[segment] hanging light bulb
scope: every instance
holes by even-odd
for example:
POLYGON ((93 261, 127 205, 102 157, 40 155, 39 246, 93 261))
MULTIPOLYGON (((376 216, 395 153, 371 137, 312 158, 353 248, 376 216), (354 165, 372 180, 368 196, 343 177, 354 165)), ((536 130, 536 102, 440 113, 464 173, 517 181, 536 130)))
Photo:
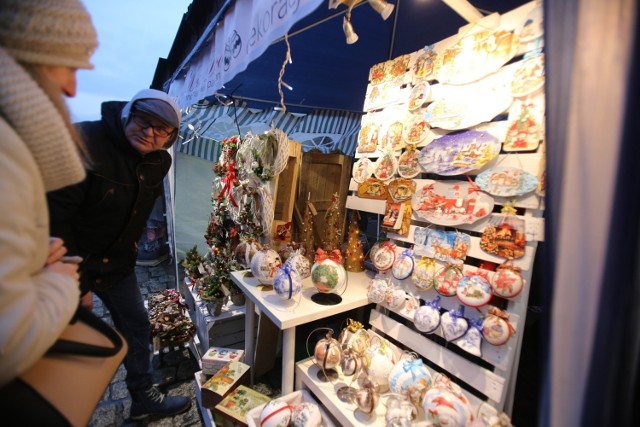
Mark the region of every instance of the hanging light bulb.
POLYGON ((355 43, 358 39, 359 37, 355 32, 349 18, 348 20, 347 16, 346 15, 343 19, 343 30, 346 38, 346 42, 347 44, 351 44, 355 43))
POLYGON ((394 5, 388 3, 384 0, 369 0, 369 3, 374 10, 380 14, 383 20, 386 20, 391 14, 394 9, 394 5))

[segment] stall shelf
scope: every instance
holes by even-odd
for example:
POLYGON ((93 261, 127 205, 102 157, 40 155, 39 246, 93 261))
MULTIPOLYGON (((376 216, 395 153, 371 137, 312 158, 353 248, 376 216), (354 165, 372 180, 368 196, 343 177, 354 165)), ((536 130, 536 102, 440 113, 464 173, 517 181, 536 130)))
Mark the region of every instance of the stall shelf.
POLYGON ((367 296, 367 287, 371 278, 368 273, 350 273, 344 292, 340 294, 342 301, 335 305, 321 305, 312 301, 309 297, 318 292, 309 278, 304 279, 302 291, 297 300, 286 301, 282 299, 273 291, 264 291, 259 288, 260 282, 247 271, 238 271, 231 274, 232 279, 242 290, 246 296, 245 337, 245 359, 247 364, 253 367, 255 359, 255 316, 250 314, 255 312, 256 308, 262 313, 268 316, 283 333, 282 346, 282 394, 288 394, 294 391, 295 337, 296 327, 322 318, 346 312, 369 304, 367 296))

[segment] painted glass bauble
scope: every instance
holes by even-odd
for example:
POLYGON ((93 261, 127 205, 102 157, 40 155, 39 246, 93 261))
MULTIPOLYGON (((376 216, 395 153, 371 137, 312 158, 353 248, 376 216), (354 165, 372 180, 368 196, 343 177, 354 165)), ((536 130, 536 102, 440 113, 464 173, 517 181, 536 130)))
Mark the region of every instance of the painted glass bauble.
POLYGON ((415 262, 413 256, 413 252, 409 249, 405 249, 395 261, 392 268, 392 274, 397 280, 402 280, 406 279, 411 276, 414 270, 415 262))
POLYGON ((302 279, 299 273, 288 265, 286 263, 283 267, 278 267, 273 283, 274 290, 278 296, 285 300, 290 300, 296 297, 302 291, 302 279))
POLYGON ((351 350, 359 354, 363 354, 370 344, 370 339, 368 334, 361 323, 352 319, 347 319, 347 325, 340 333, 338 339, 344 351, 351 350))
POLYGON ((434 279, 437 269, 435 259, 424 257, 417 260, 411 277, 411 280, 417 289, 422 290, 427 290, 434 286, 434 279))
POLYGON ((328 258, 322 261, 314 263, 311 270, 311 278, 313 284, 319 292, 326 293, 331 293, 342 287, 346 279, 346 271, 342 265, 328 258))
POLYGON ((289 425, 292 417, 293 409, 285 400, 274 399, 267 403, 262 410, 260 414, 260 427, 280 427, 289 425))
POLYGON ((422 359, 411 355, 403 358, 395 364, 389 376, 389 387, 391 392, 397 393, 409 398, 413 404, 419 405, 427 390, 432 385, 432 377, 422 359))
POLYGON ((488 314, 484 319, 482 323, 482 333, 485 340, 490 344, 497 346, 504 345, 515 331, 509 320, 509 314, 506 312, 495 307, 491 307, 488 312, 488 314))
POLYGON ((277 267, 281 266, 281 259, 277 252, 273 249, 263 248, 263 249, 255 253, 251 261, 251 271, 261 284, 272 285, 277 271, 277 267))
POLYGON ((380 392, 386 392, 389 387, 389 375, 395 364, 396 357, 389 343, 385 340, 380 339, 371 345, 365 353, 365 369, 369 378, 378 385, 380 392))
POLYGON ((304 279, 310 276, 311 272, 311 263, 307 257, 303 255, 300 251, 295 251, 286 259, 285 265, 289 265, 300 274, 301 278, 304 279))
POLYGON ((338 341, 332 337, 333 332, 329 332, 326 336, 318 341, 315 346, 314 353, 314 362, 325 370, 333 369, 339 365, 342 357, 342 350, 338 341))
POLYGON ((246 240, 241 242, 235 247, 234 253, 236 260, 243 266, 249 268, 253 257, 262 247, 258 241, 254 240, 246 240))
POLYGON ((315 403, 302 401, 299 405, 294 406, 291 421, 293 427, 320 427, 322 424, 322 416, 319 407, 315 403))
POLYGON ((365 413, 370 414, 374 412, 378 404, 379 398, 379 394, 374 384, 369 381, 365 381, 365 383, 362 388, 358 389, 356 393, 356 403, 359 409, 365 413))
POLYGON ((422 405, 427 421, 435 421, 444 426, 453 427, 465 427, 474 420, 471 406, 467 398, 459 387, 443 375, 439 375, 434 380, 433 386, 427 391, 423 400, 422 405))
POLYGON ((524 287, 524 280, 521 274, 521 269, 514 266, 511 260, 509 260, 497 267, 497 268, 491 279, 490 283, 494 294, 504 298, 513 298, 520 294, 524 287))

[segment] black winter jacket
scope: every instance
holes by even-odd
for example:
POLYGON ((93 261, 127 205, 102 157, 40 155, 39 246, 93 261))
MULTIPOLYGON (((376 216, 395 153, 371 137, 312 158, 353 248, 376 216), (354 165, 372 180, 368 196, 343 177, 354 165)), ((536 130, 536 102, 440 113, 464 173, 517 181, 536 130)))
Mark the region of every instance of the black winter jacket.
POLYGON ((78 128, 86 144, 93 163, 83 182, 48 194, 52 236, 61 237, 69 250, 68 255, 81 255, 84 259, 80 266, 82 292, 108 289, 112 284, 133 272, 137 255, 137 242, 143 231, 156 198, 162 194, 163 180, 170 167, 171 157, 165 150, 155 151, 143 156, 132 147, 125 136, 121 116, 125 102, 107 102, 102 104, 102 120, 78 123, 78 128))

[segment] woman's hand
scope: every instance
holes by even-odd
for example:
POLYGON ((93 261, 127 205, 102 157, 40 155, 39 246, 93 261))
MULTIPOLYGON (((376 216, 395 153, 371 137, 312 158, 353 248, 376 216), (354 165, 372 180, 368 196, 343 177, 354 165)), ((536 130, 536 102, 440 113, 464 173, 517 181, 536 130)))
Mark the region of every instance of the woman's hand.
POLYGON ((78 267, 78 263, 69 263, 61 261, 57 261, 44 267, 43 271, 48 272, 53 272, 66 275, 78 282, 80 278, 78 267))
POLYGON ((61 260, 63 256, 67 253, 67 249, 64 245, 64 241, 62 239, 55 237, 50 237, 49 242, 48 255, 46 263, 47 266, 57 262, 61 260))

